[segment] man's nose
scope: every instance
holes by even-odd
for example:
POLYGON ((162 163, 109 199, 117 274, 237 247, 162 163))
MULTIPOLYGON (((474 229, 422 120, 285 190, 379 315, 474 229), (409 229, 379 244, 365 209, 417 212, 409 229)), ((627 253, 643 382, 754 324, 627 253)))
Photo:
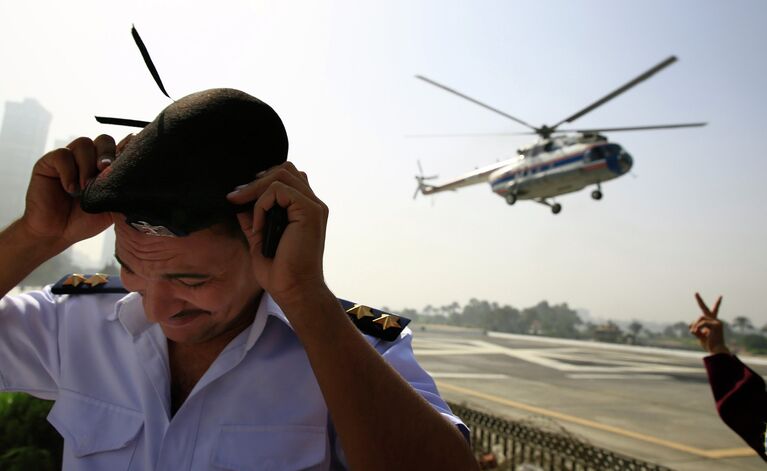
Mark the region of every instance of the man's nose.
POLYGON ((175 296, 173 286, 167 281, 159 281, 147 285, 142 296, 145 313, 147 314, 148 319, 155 322, 169 317, 183 310, 185 304, 183 300, 175 296))

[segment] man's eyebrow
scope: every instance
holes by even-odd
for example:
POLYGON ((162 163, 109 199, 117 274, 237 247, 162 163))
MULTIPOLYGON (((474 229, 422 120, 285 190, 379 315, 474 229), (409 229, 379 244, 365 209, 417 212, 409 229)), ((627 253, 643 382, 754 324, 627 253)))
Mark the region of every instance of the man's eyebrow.
POLYGON ((170 279, 188 278, 195 279, 206 279, 210 278, 210 275, 198 273, 171 273, 163 275, 163 278, 170 279))
MULTIPOLYGON (((208 279, 211 275, 207 274, 197 273, 171 273, 163 275, 163 278, 168 279, 177 279, 181 278, 192 279, 208 279)), ((132 269, 123 261, 122 261, 115 252, 114 256, 118 263, 130 273, 134 273, 132 269)))

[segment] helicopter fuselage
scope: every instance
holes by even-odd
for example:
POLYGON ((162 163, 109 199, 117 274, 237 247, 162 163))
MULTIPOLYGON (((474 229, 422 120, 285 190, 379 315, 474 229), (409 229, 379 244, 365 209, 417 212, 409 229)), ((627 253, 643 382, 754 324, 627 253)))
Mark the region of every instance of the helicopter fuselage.
POLYGON ((576 143, 560 146, 553 140, 546 150, 532 155, 527 155, 490 173, 487 177, 493 192, 512 202, 518 199, 543 199, 577 191, 589 185, 597 185, 625 174, 631 169, 633 161, 630 155, 618 144, 605 142, 591 143, 576 143))

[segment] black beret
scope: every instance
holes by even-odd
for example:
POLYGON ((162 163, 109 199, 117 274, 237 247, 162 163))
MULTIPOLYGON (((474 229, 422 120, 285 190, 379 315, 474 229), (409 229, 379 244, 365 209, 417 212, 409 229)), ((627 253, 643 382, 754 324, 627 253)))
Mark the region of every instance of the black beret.
POLYGON ((185 235, 223 221, 242 209, 228 202, 226 195, 239 185, 252 181, 259 172, 286 161, 288 149, 287 135, 281 119, 269 105, 243 92, 232 89, 212 89, 188 95, 168 106, 129 143, 117 159, 84 190, 80 205, 86 212, 95 213, 108 211, 126 214, 128 224, 165 227, 176 235, 185 235))

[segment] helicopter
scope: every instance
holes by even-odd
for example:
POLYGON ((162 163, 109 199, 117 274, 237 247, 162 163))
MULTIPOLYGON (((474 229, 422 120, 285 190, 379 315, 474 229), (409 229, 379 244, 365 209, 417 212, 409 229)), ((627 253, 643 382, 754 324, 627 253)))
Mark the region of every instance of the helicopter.
POLYGON ((417 186, 413 199, 419 194, 430 195, 445 191, 454 191, 460 188, 481 183, 489 183, 493 192, 505 199, 510 206, 521 200, 530 200, 549 207, 553 214, 559 214, 563 207, 552 199, 594 185, 591 196, 595 201, 603 198, 601 184, 629 173, 633 163, 631 155, 619 144, 610 141, 601 133, 697 127, 706 126, 706 122, 622 127, 610 127, 586 129, 558 129, 561 125, 572 122, 652 76, 677 61, 676 56, 671 56, 642 74, 572 115, 551 126, 545 125, 537 127, 424 76, 416 75, 417 78, 505 117, 530 129, 526 132, 510 133, 505 135, 539 135, 538 141, 520 148, 514 157, 481 168, 439 184, 425 183, 438 176, 425 176, 419 160, 418 165, 420 174, 416 176, 417 186))

